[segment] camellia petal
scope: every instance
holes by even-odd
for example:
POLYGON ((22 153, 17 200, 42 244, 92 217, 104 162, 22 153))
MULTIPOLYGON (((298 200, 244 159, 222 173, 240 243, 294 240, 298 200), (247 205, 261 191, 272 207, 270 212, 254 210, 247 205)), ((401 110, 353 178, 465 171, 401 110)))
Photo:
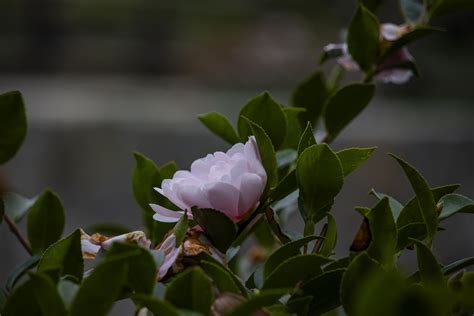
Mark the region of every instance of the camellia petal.
MULTIPOLYGON (((183 210, 188 210, 187 214, 192 218, 191 208, 195 206, 199 208, 212 208, 222 212, 235 221, 241 219, 243 215, 256 207, 266 184, 267 176, 262 163, 255 137, 251 136, 245 144, 241 143, 236 144, 227 151, 210 154, 193 162, 190 171, 182 170, 176 172, 172 179, 163 180, 161 188, 154 188, 183 210)), ((181 216, 183 212, 176 212, 158 205, 150 205, 156 213, 153 219, 164 222, 177 222, 181 216)))

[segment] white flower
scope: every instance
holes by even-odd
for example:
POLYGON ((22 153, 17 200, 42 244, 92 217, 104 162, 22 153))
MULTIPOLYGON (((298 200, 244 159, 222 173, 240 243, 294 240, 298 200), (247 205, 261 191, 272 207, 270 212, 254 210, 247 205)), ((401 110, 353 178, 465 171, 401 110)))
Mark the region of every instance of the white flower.
MULTIPOLYGON (((260 197, 264 190, 268 178, 262 164, 255 138, 251 136, 246 144, 238 143, 226 152, 216 152, 193 162, 190 171, 177 171, 172 179, 163 180, 162 188, 154 188, 160 193, 165 196, 172 202, 183 210, 188 210, 187 215, 192 218, 190 210, 194 206, 201 208, 211 208, 221 211, 235 221, 240 220, 245 214, 253 209, 258 205, 260 197)), ((176 212, 155 204, 150 205, 156 213, 153 219, 163 222, 176 222, 182 216, 182 212, 176 212)))
POLYGON ((135 231, 124 234, 110 238, 97 233, 90 236, 81 229, 81 246, 84 259, 95 259, 100 249, 108 250, 114 242, 132 243, 136 244, 144 248, 149 249, 151 242, 146 236, 144 232, 140 231, 135 231))

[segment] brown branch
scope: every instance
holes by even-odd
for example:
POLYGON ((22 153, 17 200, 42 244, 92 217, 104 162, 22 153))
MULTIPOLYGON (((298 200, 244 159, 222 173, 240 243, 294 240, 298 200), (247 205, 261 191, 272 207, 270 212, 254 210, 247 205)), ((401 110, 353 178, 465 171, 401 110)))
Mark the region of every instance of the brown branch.
POLYGON ((5 214, 4 219, 11 231, 17 238, 22 245, 29 254, 29 255, 33 255, 33 252, 31 247, 29 243, 22 234, 18 227, 15 223, 9 216, 5 214))
MULTIPOLYGON (((325 241, 324 239, 319 239, 315 242, 312 253, 319 253, 321 250, 322 246, 325 241)), ((326 224, 325 223, 321 231, 320 236, 321 237, 326 237, 327 232, 328 228, 328 225, 326 224)))

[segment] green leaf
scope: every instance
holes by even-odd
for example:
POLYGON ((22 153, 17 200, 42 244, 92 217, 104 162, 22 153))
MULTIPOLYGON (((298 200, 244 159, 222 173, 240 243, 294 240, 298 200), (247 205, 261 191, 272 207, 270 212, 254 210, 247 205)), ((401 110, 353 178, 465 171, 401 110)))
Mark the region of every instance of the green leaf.
POLYGON ((322 273, 320 265, 330 262, 331 260, 325 257, 313 254, 304 254, 302 255, 298 255, 288 258, 279 265, 269 274, 264 283, 262 289, 289 288, 294 286, 299 282, 316 276, 322 273))
POLYGON ((45 272, 52 269, 60 269, 60 276, 70 275, 74 276, 78 281, 82 280, 84 265, 81 247, 81 234, 79 228, 65 238, 53 244, 46 249, 38 265, 38 272, 45 272))
POLYGON ((384 198, 388 198, 390 208, 395 221, 397 220, 403 208, 402 204, 392 197, 386 194, 377 192, 373 188, 370 192, 370 194, 377 198, 378 200, 382 200, 384 198))
POLYGON ((186 234, 188 227, 188 217, 186 212, 181 216, 180 220, 174 225, 173 232, 176 238, 176 247, 179 247, 183 242, 186 236, 186 234))
POLYGON ((265 92, 249 100, 241 110, 239 115, 238 124, 238 129, 242 140, 246 141, 248 137, 255 134, 251 127, 246 120, 250 120, 262 128, 271 140, 274 148, 279 148, 286 136, 286 119, 281 107, 271 96, 268 92, 265 92))
POLYGON ((245 302, 235 308, 232 312, 227 315, 234 316, 253 315, 253 313, 263 308, 264 307, 272 305, 276 303, 279 299, 279 298, 288 293, 288 290, 278 289, 274 289, 272 290, 268 290, 262 291, 245 302))
POLYGON ((37 266, 40 260, 41 256, 39 255, 33 255, 33 256, 29 258, 24 262, 16 267, 8 276, 7 280, 6 281, 5 288, 7 291, 11 291, 19 280, 26 274, 28 270, 32 269, 37 266))
POLYGON ((410 23, 415 23, 420 22, 425 14, 425 10, 424 1, 420 0, 399 0, 400 7, 402 11, 402 13, 406 21, 410 23))
POLYGON ((324 256, 329 257, 332 253, 336 245, 337 239, 337 227, 336 222, 334 218, 331 214, 327 214, 327 229, 324 242, 323 243, 322 247, 319 253, 324 256))
POLYGON ((60 239, 64 228, 65 220, 65 215, 63 206, 57 194, 49 190, 45 190, 38 198, 34 204, 29 210, 27 220, 27 227, 28 239, 34 253, 41 253, 53 243, 60 239))
POLYGON ((242 116, 242 120, 246 120, 252 132, 256 139, 263 166, 266 172, 267 176, 267 182, 265 190, 263 197, 272 188, 278 183, 278 172, 276 156, 274 147, 271 142, 269 137, 264 129, 260 126, 246 118, 242 116))
POLYGON ((211 282, 201 269, 197 268, 189 268, 175 277, 169 284, 165 296, 165 300, 180 308, 187 309, 198 312, 205 315, 209 315, 211 305, 213 301, 213 294, 211 282))
POLYGON ((282 262, 291 257, 301 254, 300 249, 307 244, 312 241, 321 238, 316 236, 309 236, 304 238, 290 242, 284 245, 273 252, 269 257, 264 265, 263 273, 266 280, 270 275, 282 262))
POLYGON ((437 5, 433 6, 433 7, 430 12, 430 16, 431 18, 448 14, 458 11, 461 11, 474 10, 474 3, 470 0, 444 0, 440 1, 437 1, 437 5))
MULTIPOLYGON (((409 224, 423 222, 423 219, 419 205, 418 200, 415 196, 405 205, 400 214, 397 220, 397 225, 399 229, 409 224)), ((433 188, 431 190, 436 203, 444 196, 452 193, 459 188, 459 185, 455 184, 453 185, 449 185, 433 188)), ((410 236, 416 239, 424 239, 425 237, 410 236)), ((425 231, 426 234, 426 228, 425 231)))
POLYGON ((70 312, 70 316, 81 316, 85 315, 94 316, 102 316, 108 313, 116 300, 120 297, 123 287, 126 283, 128 270, 128 264, 123 260, 105 260, 96 266, 90 276, 84 279, 83 283, 79 289, 75 298, 71 305, 70 312))
POLYGON ((441 221, 442 220, 454 215, 457 213, 474 213, 474 201, 464 196, 457 194, 450 194, 443 197, 440 201, 443 206, 440 216, 441 221))
POLYGON ((389 266, 394 264, 394 256, 396 252, 397 242, 397 227, 394 221, 391 210, 390 210, 388 198, 383 198, 370 212, 368 217, 371 235, 371 241, 367 251, 369 255, 383 265, 389 266))
POLYGON ((432 240, 437 231, 438 225, 438 217, 436 205, 434 197, 426 181, 416 169, 412 166, 400 158, 394 155, 391 155, 402 167, 413 188, 415 192, 423 220, 425 224, 429 239, 432 240))
POLYGON ((297 149, 302 132, 303 134, 303 129, 300 118, 305 111, 302 108, 288 107, 283 108, 283 112, 285 116, 287 124, 287 133, 284 141, 280 147, 285 148, 297 149))
POLYGON ((323 271, 326 272, 327 272, 338 269, 343 269, 347 268, 350 263, 352 258, 351 259, 348 255, 347 257, 343 257, 337 260, 330 263, 324 267, 323 271))
POLYGON ((347 37, 348 51, 355 61, 359 64, 360 68, 366 72, 371 71, 377 57, 380 41, 379 36, 379 31, 380 27, 379 22, 376 16, 362 5, 360 4, 355 14, 350 23, 347 37))
POLYGON ((325 144, 314 145, 306 149, 301 155, 297 163, 296 174, 301 197, 308 215, 307 218, 311 219, 316 223, 326 215, 325 207, 330 204, 341 189, 343 184, 343 176, 341 164, 337 156, 326 143, 325 144))
POLYGON ((366 282, 369 278, 381 271, 381 267, 375 260, 371 259, 367 253, 364 252, 360 254, 352 261, 343 275, 341 285, 340 298, 345 311, 348 315, 352 315, 356 307, 358 300, 358 296, 362 293, 361 289, 363 289, 366 282))
POLYGON ((120 243, 116 241, 107 252, 105 259, 105 261, 114 261, 118 260, 123 261, 127 266, 126 273, 126 281, 125 285, 135 293, 152 294, 156 281, 156 276, 157 268, 155 263, 155 259, 149 250, 135 244, 120 243))
POLYGON ((298 156, 300 156, 304 150, 313 145, 316 145, 316 140, 315 140, 313 128, 310 122, 308 122, 306 127, 302 135, 301 136, 298 147, 298 156))
MULTIPOLYGON (((342 277, 346 269, 336 269, 322 274, 305 282, 301 288, 303 295, 310 295, 314 298, 311 302, 309 310, 315 315, 319 315, 329 311, 340 306, 340 286, 342 277)), ((294 297, 299 297, 299 295, 294 297)), ((294 299, 293 297, 290 301, 294 299)))
POLYGON ((374 94, 375 86, 371 84, 354 83, 341 88, 332 95, 328 101, 325 113, 325 123, 330 139, 333 139, 369 104, 374 94))
POLYGON ((342 167, 344 176, 346 176, 356 169, 357 167, 368 159, 377 147, 373 147, 371 148, 350 148, 346 149, 336 152, 338 157, 341 162, 342 167))
POLYGON ((416 245, 418 265, 419 270, 422 283, 427 286, 445 286, 446 283, 444 277, 441 266, 440 265, 428 247, 420 241, 415 239, 411 239, 416 245))
POLYGON ((231 144, 239 143, 240 139, 229 120, 225 116, 220 113, 216 112, 211 112, 199 115, 198 117, 201 122, 210 130, 215 134, 224 140, 231 144))
POLYGON ((201 266, 215 283, 221 294, 222 293, 229 292, 239 294, 246 294, 241 292, 240 288, 236 282, 236 278, 231 275, 231 272, 214 263, 207 261, 201 261, 200 264, 201 266))
POLYGON ((27 198, 15 193, 7 192, 2 194, 2 198, 4 202, 5 210, 5 214, 9 216, 14 222, 18 223, 24 218, 31 207, 35 202, 37 198, 36 197, 32 198, 27 198))
POLYGON ((31 274, 30 279, 16 289, 8 300, 2 313, 3 316, 10 316, 25 315, 32 316, 51 315, 60 316, 68 314, 57 290, 55 285, 46 275, 40 274, 31 274))
POLYGON ((276 152, 276 156, 278 169, 281 169, 290 165, 295 162, 298 156, 296 150, 292 149, 284 149, 276 152))
POLYGON ((178 169, 178 166, 176 162, 174 161, 170 161, 166 163, 159 167, 159 172, 162 179, 171 179, 174 175, 178 169))
POLYGON ((71 305, 79 289, 79 284, 76 283, 67 279, 63 279, 58 282, 58 283, 57 287, 59 295, 60 295, 62 300, 68 309, 71 305))
POLYGON ((21 93, 18 91, 12 91, 0 95, 0 165, 5 163, 11 159, 17 153, 25 138, 27 130, 27 123, 24 102, 21 93))
POLYGON ((415 237, 422 239, 426 238, 426 227, 425 223, 421 222, 415 222, 405 225, 398 229, 398 234, 397 251, 400 251, 412 244, 411 239, 415 237))
POLYGON ((141 294, 137 294, 132 296, 133 301, 138 305, 147 308, 153 315, 158 316, 180 316, 179 312, 169 303, 166 301, 159 299, 155 297, 141 294))
POLYGON ((302 126, 306 126, 309 121, 312 125, 316 125, 318 119, 321 115, 323 111, 326 100, 329 94, 329 92, 323 72, 317 71, 299 83, 295 90, 292 92, 291 101, 292 106, 304 108, 306 111, 300 115, 301 119, 300 121, 302 126))
POLYGON ((474 257, 468 257, 470 258, 465 258, 452 263, 443 267, 443 273, 444 275, 448 275, 452 274, 472 265, 474 265, 474 257))
POLYGON ((132 180, 132 187, 135 199, 142 209, 143 211, 143 220, 149 234, 153 242, 157 242, 163 239, 165 233, 170 230, 173 224, 157 222, 153 218, 154 212, 149 204, 153 203, 161 205, 172 210, 180 210, 165 197, 154 190, 155 187, 160 187, 163 179, 158 167, 154 162, 138 152, 134 152, 136 163, 133 173, 132 180))
POLYGON ((284 198, 296 190, 297 188, 296 172, 297 171, 293 170, 288 174, 286 175, 270 193, 269 199, 273 202, 282 200, 284 198))
POLYGON ((213 243, 221 252, 225 253, 235 239, 237 231, 237 228, 234 222, 222 212, 212 209, 200 209, 196 207, 192 207, 192 213, 195 221, 202 227, 204 231, 209 237, 213 243))

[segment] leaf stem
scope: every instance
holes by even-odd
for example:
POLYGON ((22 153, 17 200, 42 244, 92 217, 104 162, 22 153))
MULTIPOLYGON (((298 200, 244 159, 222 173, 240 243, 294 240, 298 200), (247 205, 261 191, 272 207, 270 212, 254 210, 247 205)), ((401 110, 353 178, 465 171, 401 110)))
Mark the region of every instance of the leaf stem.
POLYGON ((12 219, 6 214, 5 213, 4 218, 4 219, 11 231, 22 245, 29 255, 33 255, 33 252, 31 247, 29 243, 26 239, 22 234, 18 227, 12 219))

